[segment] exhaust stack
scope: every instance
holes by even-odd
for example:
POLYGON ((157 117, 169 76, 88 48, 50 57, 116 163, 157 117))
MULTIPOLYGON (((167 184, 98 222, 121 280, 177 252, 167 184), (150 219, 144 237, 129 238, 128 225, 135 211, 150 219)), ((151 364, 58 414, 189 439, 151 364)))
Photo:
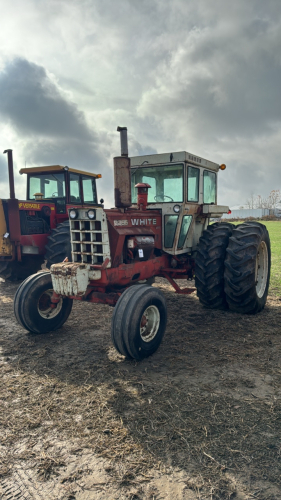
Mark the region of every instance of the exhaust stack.
POLYGON ((7 152, 8 160, 8 169, 9 179, 10 195, 10 199, 15 199, 15 192, 14 181, 14 177, 13 160, 12 149, 8 149, 4 151, 3 154, 6 154, 7 152))
POLYGON ((21 231, 20 223, 19 206, 18 201, 15 197, 14 177, 12 149, 7 149, 2 153, 8 155, 8 167, 9 177, 10 197, 7 201, 8 211, 8 229, 8 235, 10 238, 11 243, 15 243, 15 249, 12 251, 17 253, 17 260, 21 262, 21 249, 20 245, 21 231))
POLYGON ((120 132, 121 156, 113 158, 114 164, 114 183, 115 205, 116 208, 126 208, 131 206, 131 180, 130 159, 128 156, 127 128, 128 127, 120 127, 118 126, 116 131, 120 132))
POLYGON ((117 129, 120 133, 120 138, 121 152, 121 156, 128 157, 128 148, 127 131, 127 127, 119 127, 118 125, 117 129))

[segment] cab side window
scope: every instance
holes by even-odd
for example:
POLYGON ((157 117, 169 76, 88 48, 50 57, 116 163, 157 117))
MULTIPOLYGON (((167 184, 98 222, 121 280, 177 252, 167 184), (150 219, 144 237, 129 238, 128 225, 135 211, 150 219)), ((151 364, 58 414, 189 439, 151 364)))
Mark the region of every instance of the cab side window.
POLYGON ((70 202, 75 203, 81 203, 80 188, 80 177, 79 175, 74 173, 70 173, 70 202))
POLYGON ((205 170, 203 174, 203 202, 207 204, 215 204, 216 202, 216 173, 209 171, 205 170))
POLYGON ((89 203, 90 204, 96 204, 97 202, 96 187, 96 183, 95 178, 84 176, 82 176, 82 186, 83 190, 84 202, 85 204, 89 203))
POLYGON ((199 200, 199 185, 200 171, 198 168, 192 167, 188 167, 188 196, 187 198, 189 202, 198 202, 199 200))

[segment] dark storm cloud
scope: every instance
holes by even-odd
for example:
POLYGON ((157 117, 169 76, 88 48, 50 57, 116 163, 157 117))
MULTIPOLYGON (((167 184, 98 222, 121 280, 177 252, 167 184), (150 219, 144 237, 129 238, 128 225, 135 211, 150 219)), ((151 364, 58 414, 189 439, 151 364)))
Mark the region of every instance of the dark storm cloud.
POLYGON ((41 139, 35 142, 29 141, 24 149, 23 153, 25 157, 26 165, 28 167, 35 164, 38 165, 47 165, 58 164, 88 171, 95 173, 100 173, 107 174, 110 169, 107 165, 103 163, 101 154, 91 147, 91 143, 84 143, 78 139, 69 140, 64 138, 59 138, 55 141, 50 141, 43 139, 41 139))
MULTIPOLYGON (((35 0, 29 0, 42 23, 48 25, 43 44, 40 32, 36 34, 39 52, 33 49, 34 45, 24 48, 31 60, 40 60, 58 79, 61 88, 71 91, 85 116, 55 84, 44 68, 22 59, 13 60, 0 75, 0 114, 3 122, 11 123, 25 146, 26 162, 76 164, 86 169, 102 167, 106 163, 111 184, 112 156, 119 152, 118 140, 113 138, 116 124, 128 125, 129 135, 129 151, 132 155, 149 153, 153 151, 186 150, 215 161, 227 163, 228 168, 221 182, 221 192, 228 195, 223 203, 242 203, 251 191, 264 195, 279 183, 279 153, 276 144, 280 142, 281 124, 281 103, 279 90, 281 78, 281 22, 280 0, 238 0, 232 3, 221 0, 200 0, 196 2, 162 0, 133 2, 125 0, 119 2, 91 0, 57 0, 55 10, 41 2, 39 10, 35 0), (97 125, 92 131, 85 117, 97 125), (63 66, 58 64, 58 52, 63 60, 63 66)), ((18 45, 13 53, 22 54, 22 48, 18 45)))
MULTIPOLYGON (((280 15, 276 9, 276 2, 269 2, 269 8, 259 2, 242 2, 227 4, 220 1, 214 2, 213 12, 207 2, 201 1, 190 13, 188 21, 189 25, 185 31, 180 29, 181 39, 175 38, 169 50, 169 58, 161 61, 153 73, 154 81, 149 83, 140 100, 139 110, 142 116, 156 115, 160 121, 166 116, 192 131, 194 135, 204 131, 204 138, 208 140, 226 136, 251 137, 263 133, 269 133, 276 122, 281 123, 281 102, 280 97, 281 61, 279 48, 281 44, 280 15), (192 20, 194 24, 190 27, 192 20)), ((170 18, 173 30, 175 17, 171 14, 170 18)))
MULTIPOLYGON (((22 153, 26 166, 59 164, 66 165, 91 172, 102 174, 103 196, 108 192, 112 192, 112 171, 101 151, 97 133, 88 127, 83 113, 78 110, 76 106, 63 97, 54 83, 49 79, 45 69, 24 59, 15 59, 12 63, 8 64, 5 70, 0 76, 0 115, 17 131, 20 136, 24 136, 24 145, 22 153)), ((1 158, 0 168, 3 173, 1 180, 2 185, 7 179, 7 167, 2 168, 3 162, 1 158)), ((111 147, 110 139, 103 135, 103 140, 111 147)))
POLYGON ((60 137, 77 138, 85 140, 94 140, 95 137, 92 131, 87 126, 84 116, 73 103, 67 101, 60 93, 56 86, 49 78, 46 71, 43 67, 28 61, 22 58, 16 58, 12 62, 8 63, 5 69, 0 75, 0 115, 2 115, 2 120, 6 120, 19 132, 25 136, 32 134, 41 135, 52 137, 60 137))

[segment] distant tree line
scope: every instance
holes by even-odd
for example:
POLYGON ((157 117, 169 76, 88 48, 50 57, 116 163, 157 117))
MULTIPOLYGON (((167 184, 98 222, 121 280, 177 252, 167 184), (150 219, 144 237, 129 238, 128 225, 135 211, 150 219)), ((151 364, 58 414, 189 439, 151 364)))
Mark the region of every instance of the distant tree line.
POLYGON ((265 198, 260 195, 253 195, 248 199, 246 201, 245 205, 240 207, 240 209, 244 209, 245 208, 249 209, 264 208, 272 209, 276 208, 277 204, 281 202, 281 193, 279 189, 275 190, 272 190, 267 198, 265 198))

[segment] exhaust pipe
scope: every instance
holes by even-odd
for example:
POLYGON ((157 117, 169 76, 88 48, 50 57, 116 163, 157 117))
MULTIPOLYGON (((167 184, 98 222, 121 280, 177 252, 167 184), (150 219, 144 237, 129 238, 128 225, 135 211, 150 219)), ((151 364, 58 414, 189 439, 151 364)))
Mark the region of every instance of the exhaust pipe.
POLYGON ((7 201, 8 211, 8 228, 10 240, 15 246, 13 248, 13 261, 15 258, 19 261, 21 261, 21 248, 20 244, 21 232, 20 222, 19 207, 18 201, 15 197, 14 177, 12 149, 7 149, 2 153, 8 155, 8 167, 9 177, 10 197, 7 201))
POLYGON ((121 156, 128 157, 128 148, 127 131, 127 127, 122 127, 118 126, 117 129, 118 132, 120 132, 120 138, 121 152, 121 156))
POLYGON ((114 184, 115 206, 117 208, 126 208, 131 206, 131 180, 130 159, 128 155, 127 127, 121 127, 118 126, 116 131, 120 132, 121 156, 113 158, 114 164, 114 184))
POLYGON ((6 154, 7 152, 8 160, 8 167, 9 179, 10 195, 10 199, 15 199, 15 192, 14 181, 14 177, 13 160, 12 149, 8 149, 4 151, 3 154, 6 154))

